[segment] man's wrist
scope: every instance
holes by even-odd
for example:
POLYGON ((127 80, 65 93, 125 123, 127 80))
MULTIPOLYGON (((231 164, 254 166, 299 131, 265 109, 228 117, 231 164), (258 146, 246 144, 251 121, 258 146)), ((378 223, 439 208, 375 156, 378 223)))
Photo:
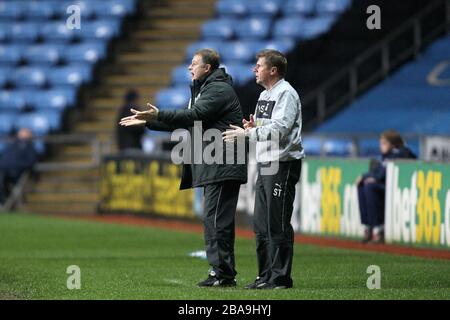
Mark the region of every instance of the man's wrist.
POLYGON ((245 137, 250 139, 251 140, 255 140, 254 137, 256 129, 255 127, 247 129, 245 131, 245 137))

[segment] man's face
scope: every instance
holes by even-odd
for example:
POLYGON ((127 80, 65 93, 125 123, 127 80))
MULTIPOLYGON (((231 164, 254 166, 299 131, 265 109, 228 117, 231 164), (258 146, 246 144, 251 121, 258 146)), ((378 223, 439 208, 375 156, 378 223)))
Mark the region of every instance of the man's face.
POLYGON ((201 56, 196 54, 193 58, 189 68, 188 68, 191 74, 191 79, 194 80, 198 80, 204 77, 209 71, 210 70, 210 66, 204 64, 201 56))
POLYGON ((255 66, 253 70, 255 74, 256 82, 257 84, 262 85, 263 85, 269 82, 268 81, 272 73, 271 68, 268 67, 265 61, 265 57, 259 57, 257 61, 255 66))
POLYGON ((387 154, 393 147, 391 143, 383 137, 381 137, 379 141, 380 150, 382 154, 387 154))
POLYGON ((32 132, 28 129, 22 128, 24 129, 19 130, 17 134, 18 139, 22 141, 27 141, 31 139, 32 139, 32 132))

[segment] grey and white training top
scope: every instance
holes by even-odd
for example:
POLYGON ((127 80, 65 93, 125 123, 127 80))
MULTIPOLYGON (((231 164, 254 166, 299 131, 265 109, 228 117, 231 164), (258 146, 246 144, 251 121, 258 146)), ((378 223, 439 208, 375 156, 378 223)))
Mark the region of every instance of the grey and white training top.
POLYGON ((281 161, 289 161, 304 158, 305 154, 303 148, 301 134, 302 122, 301 105, 299 96, 295 89, 286 80, 280 79, 270 90, 266 90, 261 93, 256 106, 255 117, 256 128, 252 128, 248 134, 251 143, 256 141, 256 158, 257 162, 281 161))

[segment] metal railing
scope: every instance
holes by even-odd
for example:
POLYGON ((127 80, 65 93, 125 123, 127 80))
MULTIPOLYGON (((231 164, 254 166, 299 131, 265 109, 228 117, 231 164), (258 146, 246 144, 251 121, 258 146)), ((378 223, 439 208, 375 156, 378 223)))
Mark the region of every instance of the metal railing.
POLYGON ((425 44, 429 43, 439 35, 450 31, 450 0, 436 0, 431 3, 419 13, 412 17, 385 38, 364 52, 322 84, 319 88, 304 97, 303 102, 306 106, 315 105, 316 111, 316 117, 308 123, 308 128, 314 128, 319 124, 323 123, 327 116, 334 113, 342 106, 355 100, 358 95, 380 80, 384 79, 391 71, 409 58, 416 58, 425 44), (441 13, 444 9, 445 20, 439 23, 425 34, 423 24, 423 20, 430 17, 437 12, 441 13), (412 33, 411 45, 406 47, 395 55, 392 49, 393 43, 403 37, 408 36, 408 33, 412 33), (360 75, 365 63, 372 59, 377 59, 380 64, 380 68, 364 78, 360 75), (343 90, 342 94, 331 101, 326 95, 338 84, 342 86, 343 83, 347 85, 347 90, 343 90))
MULTIPOLYGON (((345 141, 351 143, 351 148, 349 148, 349 152, 345 157, 356 158, 366 157, 361 152, 361 141, 368 140, 378 140, 380 136, 378 133, 370 133, 364 132, 362 133, 312 133, 304 134, 303 137, 304 142, 307 142, 308 139, 316 139, 320 141, 320 152, 319 156, 324 157, 328 157, 326 147, 326 143, 332 141, 345 141)), ((419 154, 417 154, 419 159, 425 159, 424 149, 426 139, 427 135, 415 134, 406 134, 402 136, 408 146, 408 142, 413 141, 417 141, 419 148, 419 154)), ((305 151, 308 157, 308 150, 305 151)))
POLYGON ((18 181, 14 186, 9 196, 6 200, 4 204, 0 204, 0 212, 8 212, 12 210, 16 205, 21 205, 23 197, 23 192, 27 183, 28 183, 30 176, 30 172, 24 172, 20 177, 18 181))
MULTIPOLYGON (((106 153, 110 153, 112 149, 112 142, 103 142, 99 140, 93 135, 67 134, 58 134, 56 135, 52 135, 41 137, 34 137, 33 141, 41 142, 45 145, 46 153, 51 152, 54 147, 60 145, 89 145, 91 149, 91 161, 82 163, 69 161, 48 161, 46 160, 38 162, 34 167, 34 171, 38 172, 71 169, 87 169, 96 167, 100 164, 102 155, 106 153)), ((6 139, 2 139, 1 142, 13 142, 14 138, 8 138, 6 139)))
MULTIPOLYGON (((90 161, 81 163, 69 161, 52 162, 47 160, 41 161, 33 166, 32 172, 24 172, 14 186, 11 192, 3 205, 0 203, 0 212, 7 212, 12 210, 13 208, 21 205, 23 194, 32 179, 31 176, 35 173, 44 173, 52 171, 75 170, 98 168, 103 154, 111 153, 112 147, 112 142, 102 142, 93 135, 91 135, 57 134, 59 135, 51 135, 43 137, 34 137, 33 140, 41 142, 45 144, 45 149, 47 149, 51 152, 52 147, 62 145, 89 145, 91 150, 90 161)), ((9 137, 8 139, 2 139, 2 142, 11 142, 15 140, 9 137)))
POLYGON ((104 144, 93 135, 87 135, 61 134, 59 135, 53 135, 45 137, 43 141, 47 146, 64 145, 89 145, 91 149, 91 161, 80 163, 68 161, 60 162, 39 162, 34 169, 38 172, 70 169, 86 169, 98 167, 100 163, 102 154, 111 150, 111 143, 104 144))

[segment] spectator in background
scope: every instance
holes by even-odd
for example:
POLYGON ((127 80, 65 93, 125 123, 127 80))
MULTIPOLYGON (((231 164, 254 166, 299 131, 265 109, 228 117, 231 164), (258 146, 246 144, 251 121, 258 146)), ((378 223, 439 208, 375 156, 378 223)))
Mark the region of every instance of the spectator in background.
POLYGON ((386 172, 386 161, 396 159, 417 159, 416 155, 406 146, 403 139, 399 133, 393 130, 384 131, 380 136, 380 140, 381 162, 374 159, 371 162, 369 172, 358 178, 356 182, 358 190, 358 197, 362 224, 365 226, 365 231, 363 243, 373 242, 374 243, 384 243, 384 215, 386 172))
POLYGON ((6 199, 8 186, 17 182, 19 179, 22 173, 31 169, 38 159, 38 154, 33 144, 32 137, 33 139, 32 132, 28 129, 24 128, 19 130, 17 134, 17 138, 5 148, 0 158, 0 203, 4 203, 6 199))
MULTIPOLYGON (((144 133, 145 128, 141 126, 123 127, 125 126, 118 125, 117 130, 117 142, 119 151, 123 151, 129 149, 142 150, 142 145, 141 140, 144 133)), ((125 104, 121 107, 117 123, 123 118, 133 115, 130 110, 132 108, 137 109, 139 96, 135 90, 129 90, 125 96, 125 104)))

